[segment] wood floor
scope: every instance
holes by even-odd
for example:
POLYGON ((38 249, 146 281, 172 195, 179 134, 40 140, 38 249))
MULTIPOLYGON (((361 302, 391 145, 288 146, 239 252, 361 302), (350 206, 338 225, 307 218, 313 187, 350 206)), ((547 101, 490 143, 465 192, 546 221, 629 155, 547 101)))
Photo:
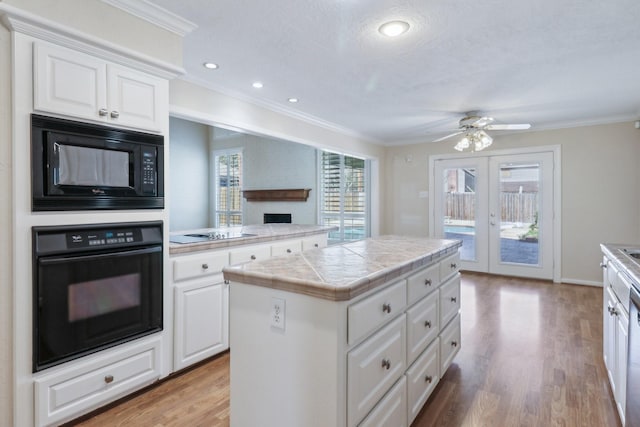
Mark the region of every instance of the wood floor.
MULTIPOLYGON (((490 427, 533 426, 575 426, 620 427, 602 361, 602 289, 571 285, 558 285, 537 281, 465 273, 462 277, 462 349, 412 426, 416 427, 449 426, 490 427)), ((229 352, 218 357, 93 417, 73 425, 87 426, 228 426, 229 419, 229 352)))

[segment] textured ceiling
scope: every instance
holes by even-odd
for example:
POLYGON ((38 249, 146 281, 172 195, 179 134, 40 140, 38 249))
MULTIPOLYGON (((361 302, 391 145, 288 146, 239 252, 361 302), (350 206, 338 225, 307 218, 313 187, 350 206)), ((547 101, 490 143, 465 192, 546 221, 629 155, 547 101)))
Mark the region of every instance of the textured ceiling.
POLYGON ((253 102, 355 133, 377 143, 390 144, 430 141, 454 131, 464 112, 475 111, 495 117, 495 123, 531 123, 534 130, 638 119, 640 115, 640 0, 540 0, 532 1, 486 0, 410 0, 401 2, 380 0, 153 0, 149 1, 195 23, 199 27, 184 38, 186 80, 253 102), (381 23, 394 19, 406 20, 412 25, 409 32, 395 39, 385 38, 377 30, 381 23), (212 72, 201 65, 206 61, 218 62, 220 68, 212 72), (259 80, 265 87, 255 90, 250 84, 259 80), (301 99, 296 105, 287 102, 289 96, 301 99))

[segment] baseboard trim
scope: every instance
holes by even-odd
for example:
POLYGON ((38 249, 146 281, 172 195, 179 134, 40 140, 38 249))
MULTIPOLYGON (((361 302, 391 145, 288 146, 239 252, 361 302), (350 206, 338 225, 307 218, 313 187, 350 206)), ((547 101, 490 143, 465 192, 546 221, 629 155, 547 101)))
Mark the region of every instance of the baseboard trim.
POLYGON ((601 287, 603 286, 602 282, 598 281, 592 281, 579 279, 563 278, 562 278, 560 283, 571 284, 589 286, 597 287, 601 287))

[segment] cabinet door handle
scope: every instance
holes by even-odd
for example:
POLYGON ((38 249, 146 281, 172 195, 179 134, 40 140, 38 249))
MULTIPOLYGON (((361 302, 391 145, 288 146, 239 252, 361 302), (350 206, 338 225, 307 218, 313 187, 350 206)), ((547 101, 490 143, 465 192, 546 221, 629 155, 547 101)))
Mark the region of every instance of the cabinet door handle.
POLYGON ((318 248, 320 246, 318 245, 320 244, 316 243, 315 242, 314 247, 318 248))
POLYGON ((391 363, 389 359, 383 359, 382 362, 382 368, 386 368, 384 369, 389 370, 391 366, 391 363))
POLYGON ((431 328, 431 322, 428 320, 424 322, 424 326, 427 328, 431 328))
POLYGON ((427 286, 431 286, 432 284, 432 283, 431 279, 425 279, 424 284, 427 286))
POLYGON ((457 268, 457 264, 455 263, 451 263, 451 269, 455 269, 457 268))
POLYGON ((391 305, 388 303, 384 303, 382 307, 382 311, 388 313, 392 312, 391 311, 391 305))
POLYGON ((99 116, 107 116, 108 114, 108 110, 104 108, 100 108, 98 112, 99 116))
POLYGON ((433 379, 432 376, 428 375, 426 375, 425 378, 425 382, 430 383, 431 383, 433 379))
POLYGON ((231 282, 227 279, 225 279, 224 282, 224 284, 229 285, 230 283, 231 282))
POLYGON ((250 258, 252 260, 256 260, 256 256, 255 255, 251 255, 250 258))
POLYGON ((288 253, 291 253, 293 251, 290 249, 286 249, 287 254, 288 253))
POLYGON ((113 111, 111 111, 110 116, 115 119, 119 118, 119 112, 115 110, 113 111))
POLYGON ((458 344, 457 341, 452 341, 451 344, 452 347, 457 347, 458 344))
POLYGON ((602 262, 601 261, 600 266, 601 268, 605 269, 607 268, 607 264, 606 264, 602 262))
POLYGON ((451 297, 450 299, 452 303, 456 303, 457 301, 457 297, 451 297))
POLYGON ((104 378, 105 383, 107 383, 108 384, 113 382, 114 381, 114 377, 111 375, 106 375, 104 378))
POLYGON ((203 263, 202 265, 202 269, 205 270, 207 270, 209 267, 207 263, 203 263))

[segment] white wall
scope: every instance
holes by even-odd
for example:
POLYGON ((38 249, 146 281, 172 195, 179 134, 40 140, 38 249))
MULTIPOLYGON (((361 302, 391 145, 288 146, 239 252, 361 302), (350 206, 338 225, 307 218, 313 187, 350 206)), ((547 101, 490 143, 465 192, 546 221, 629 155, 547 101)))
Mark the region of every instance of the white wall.
MULTIPOLYGON (((640 170, 638 166, 640 159, 640 130, 636 130, 631 122, 496 136, 491 150, 547 145, 560 145, 562 161, 562 267, 561 276, 564 281, 579 283, 601 283, 599 242, 626 242, 640 244, 640 170)), ((428 199, 418 197, 420 192, 429 189, 428 157, 433 154, 452 153, 455 139, 436 143, 427 143, 386 148, 385 208, 383 230, 388 233, 423 236, 428 234, 428 199)))
POLYGON ((239 134, 235 137, 212 141, 212 149, 243 148, 243 190, 266 189, 307 188, 312 190, 307 202, 250 202, 244 201, 244 224, 263 224, 263 213, 292 213, 292 223, 299 224, 317 224, 317 174, 316 149, 307 145, 244 134, 239 134))
POLYGON ((209 220, 209 196, 210 192, 209 179, 209 126, 176 118, 170 118, 170 148, 169 152, 170 168, 167 179, 170 184, 169 217, 171 231, 211 227, 209 220))

